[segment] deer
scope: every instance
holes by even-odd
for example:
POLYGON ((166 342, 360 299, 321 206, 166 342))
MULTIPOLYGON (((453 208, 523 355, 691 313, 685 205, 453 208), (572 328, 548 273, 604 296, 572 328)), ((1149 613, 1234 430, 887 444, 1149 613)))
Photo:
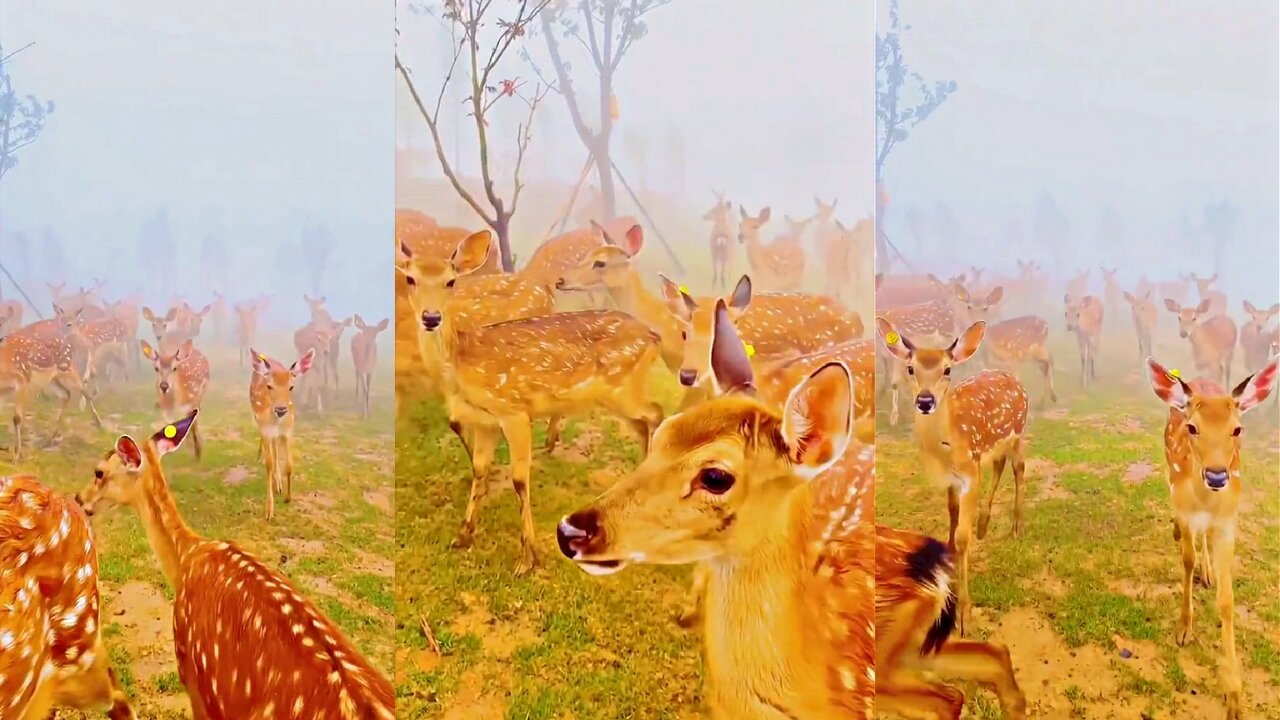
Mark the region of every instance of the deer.
POLYGON ((293 398, 294 382, 309 371, 316 358, 315 348, 309 348, 290 366, 251 349, 253 362, 249 393, 250 406, 259 434, 259 459, 265 464, 267 489, 266 520, 273 520, 275 513, 275 493, 283 493, 286 504, 291 502, 291 489, 293 473, 292 440, 296 414, 293 398))
POLYGON ((921 275, 887 275, 878 272, 874 278, 875 304, 878 309, 888 309, 897 308, 940 300, 949 300, 949 294, 945 286, 933 274, 921 275))
POLYGON ((64 334, 62 318, 55 318, 44 322, 40 331, 32 331, 30 325, 0 341, 0 393, 12 397, 15 404, 13 422, 14 444, 13 454, 16 462, 21 456, 21 428, 25 404, 43 389, 52 386, 62 400, 54 422, 55 430, 46 441, 50 446, 59 439, 65 427, 64 422, 66 409, 73 397, 79 397, 81 408, 88 408, 96 428, 102 429, 103 424, 85 384, 91 356, 64 334))
POLYGON ((1280 314, 1280 303, 1275 303, 1268 308, 1260 309, 1255 307, 1248 301, 1243 301, 1243 309, 1250 319, 1240 329, 1239 342, 1247 368, 1255 368, 1262 367, 1268 358, 1277 352, 1272 346, 1274 332, 1268 333, 1271 324, 1280 314))
POLYGON ((327 384, 325 378, 331 365, 329 357, 332 346, 332 340, 339 324, 335 322, 328 326, 317 326, 313 321, 295 331, 293 339, 295 349, 299 356, 311 353, 319 367, 321 376, 318 380, 314 375, 301 378, 301 406, 316 409, 318 413, 323 413, 323 398, 327 384))
MULTIPOLYGON (((473 478, 466 514, 454 545, 459 548, 469 546, 475 530, 477 507, 488 491, 488 475, 499 433, 506 438, 510 451, 513 485, 520 502, 522 520, 521 557, 514 572, 526 575, 538 564, 530 496, 532 419, 602 408, 625 420, 640 437, 644 450, 663 415, 662 406, 648 399, 648 382, 652 368, 661 356, 660 339, 643 321, 613 309, 565 312, 477 327, 459 327, 456 323, 458 305, 448 299, 436 308, 414 306, 423 330, 445 358, 445 394, 450 417, 475 431, 471 451, 473 478)), ((451 259, 445 288, 452 288, 455 280, 484 265, 491 250, 491 234, 484 230, 463 240, 451 259)))
POLYGON ((1212 317, 1226 314, 1227 302, 1224 294, 1211 288, 1218 278, 1217 272, 1213 276, 1200 277, 1192 272, 1182 278, 1196 286, 1199 298, 1210 302, 1209 308, 1205 313, 1205 317, 1212 317))
POLYGON ((1057 397, 1053 379, 1054 361, 1048 344, 1049 323, 1036 315, 1026 315, 1000 321, 994 320, 992 311, 1001 304, 1004 296, 1004 286, 995 286, 982 298, 973 297, 963 285, 955 285, 956 310, 960 323, 968 326, 980 320, 986 322, 986 332, 979 351, 979 364, 981 369, 1001 369, 1014 372, 1021 363, 1033 362, 1044 379, 1045 391, 1040 404, 1043 408, 1046 402, 1057 403, 1057 397))
POLYGON ((14 300, 4 300, 0 302, 0 339, 7 336, 22 326, 22 321, 24 313, 24 309, 22 304, 14 300))
POLYGON ((252 361, 251 347, 255 340, 260 313, 266 306, 265 298, 249 303, 235 304, 234 309, 237 315, 236 336, 239 352, 239 361, 242 368, 247 358, 252 361))
POLYGON ((1185 276, 1175 280, 1157 282, 1155 286, 1160 295, 1165 299, 1171 299, 1180 304, 1186 303, 1189 290, 1189 279, 1185 276))
POLYGON ((1192 585, 1197 557, 1196 538, 1203 535, 1206 546, 1202 568, 1212 575, 1222 630, 1223 660, 1220 671, 1228 719, 1235 720, 1241 716, 1241 679, 1234 634, 1233 564, 1242 483, 1241 450, 1242 416, 1265 401, 1275 385, 1280 359, 1278 355, 1228 393, 1212 379, 1199 378, 1189 383, 1150 357, 1146 360, 1149 379, 1155 395, 1170 408, 1164 431, 1164 447, 1174 519, 1174 540, 1180 545, 1183 571, 1180 613, 1174 636, 1179 647, 1190 641, 1193 624, 1192 585))
MULTIPOLYGON (((550 238, 537 247, 520 272, 532 282, 550 287, 569 270, 582 263, 587 254, 600 246, 609 242, 609 237, 624 237, 628 229, 638 224, 633 216, 623 216, 602 224, 592 221, 589 227, 581 228, 550 238)), ((591 307, 602 307, 602 300, 592 292, 586 292, 591 307)))
MULTIPOLYGON (((165 417, 183 416, 191 410, 200 407, 209 382, 210 366, 206 355, 195 347, 192 340, 188 339, 172 350, 162 344, 158 349, 145 340, 139 341, 141 354, 154 365, 156 384, 156 407, 165 417)), ((197 460, 201 458, 203 444, 197 429, 192 429, 192 449, 197 460)))
POLYGON ((1067 293, 1063 300, 1065 308, 1064 313, 1067 330, 1076 336, 1081 368, 1081 385, 1086 388, 1091 380, 1096 380, 1096 357, 1099 347, 1104 314, 1103 302, 1097 296, 1087 295, 1078 299, 1067 293))
POLYGON ((213 291, 214 300, 211 304, 211 312, 210 316, 213 324, 214 335, 220 341, 224 341, 228 338, 227 331, 227 320, 228 316, 226 299, 224 293, 213 291))
POLYGON ((314 298, 304 294, 303 297, 305 303, 307 304, 312 324, 319 326, 326 326, 333 324, 333 318, 329 313, 326 306, 326 297, 322 296, 314 298))
POLYGON ((5 612, 0 613, 0 717, 36 720, 55 716, 55 708, 105 713, 114 720, 132 720, 135 716, 103 640, 100 616, 98 548, 89 522, 81 508, 30 476, 0 477, 0 585, 5 612))
POLYGON ((119 370, 123 375, 125 382, 129 380, 130 338, 127 327, 113 311, 100 319, 84 321, 78 314, 74 317, 63 317, 66 323, 64 335, 71 341, 73 346, 89 353, 90 359, 87 374, 115 379, 115 371, 119 370))
POLYGON ((971 358, 978 351, 986 331, 986 322, 976 321, 944 348, 918 346, 883 317, 877 318, 878 335, 884 348, 906 365, 915 397, 914 431, 927 478, 947 487, 949 519, 949 548, 953 548, 958 562, 958 623, 962 638, 968 632, 971 607, 969 588, 969 556, 973 537, 982 540, 988 531, 991 507, 1006 465, 1011 463, 1015 490, 1012 535, 1015 539, 1022 534, 1025 485, 1026 428, 1028 400, 1026 391, 1014 375, 1005 370, 984 370, 952 386, 951 376, 953 367, 971 358), (981 504, 983 467, 991 467, 992 489, 986 503, 981 504))
POLYGON ((389 318, 385 318, 374 325, 367 325, 358 313, 354 317, 354 324, 358 331, 351 339, 350 350, 355 372, 355 381, 357 398, 364 418, 369 418, 371 407, 371 384, 373 373, 377 363, 377 335, 388 328, 389 318))
POLYGON ((136 368, 141 364, 140 347, 138 343, 139 315, 138 296, 130 296, 104 305, 108 315, 118 321, 123 325, 124 340, 127 358, 130 365, 136 368))
POLYGON ((76 497, 88 515, 96 516, 122 504, 137 512, 163 573, 173 590, 173 637, 178 676, 186 691, 195 718, 362 718, 390 720, 394 717, 393 688, 325 614, 298 591, 286 575, 270 567, 234 543, 203 538, 188 526, 172 494, 161 459, 177 450, 196 422, 200 410, 193 409, 188 415, 162 428, 141 443, 123 434, 96 467, 93 478, 76 497))
POLYGON ((769 245, 764 245, 760 238, 761 227, 771 218, 771 207, 765 207, 756 215, 750 215, 740 204, 739 243, 745 246, 752 273, 761 285, 773 291, 791 291, 799 289, 803 281, 805 261, 805 249, 797 242, 777 241, 769 245))
POLYGON ((1089 294, 1089 281, 1090 269, 1086 269, 1073 276, 1066 284, 1066 294, 1075 297, 1083 297, 1089 294))
POLYGON ((837 299, 841 297, 843 288, 853 287, 863 278, 863 261, 873 247, 874 237, 874 220, 869 217, 860 219, 851 227, 847 227, 838 219, 834 220, 835 233, 828 241, 824 258, 826 281, 826 294, 837 299))
MULTIPOLYGON (((878 314, 903 332, 909 333, 918 338, 931 338, 940 339, 954 333, 956 324, 955 302, 944 295, 928 301, 899 306, 880 303, 880 284, 882 276, 878 275, 876 305, 878 314)), ((907 366, 890 353, 886 358, 884 372, 890 392, 889 421, 890 426, 897 426, 899 419, 900 389, 907 381, 907 366)), ((932 275, 928 275, 929 281, 935 289, 941 290, 949 286, 932 275)))
POLYGON ((1134 325, 1140 361, 1152 353, 1152 340, 1157 322, 1158 313, 1156 305, 1152 297, 1152 290, 1148 288, 1145 292, 1139 291, 1135 294, 1128 291, 1122 291, 1122 298, 1129 305, 1134 325))
POLYGON ((1123 306, 1122 304, 1124 291, 1120 284, 1116 279, 1118 268, 1108 269, 1100 266, 1099 269, 1102 273, 1104 290, 1103 296, 1107 308, 1113 313, 1118 313, 1123 306))
POLYGON ((702 216, 703 220, 710 221, 712 225, 708 242, 713 272, 712 287, 717 290, 722 290, 727 284, 727 275, 732 257, 733 239, 736 234, 731 202, 725 199, 724 192, 712 191, 716 197, 716 203, 702 216))
POLYGON ((1206 374, 1216 382, 1220 380, 1223 385, 1230 385, 1230 373, 1238 332, 1235 322, 1225 315, 1206 317, 1212 302, 1208 299, 1202 300, 1196 307, 1184 307, 1173 299, 1165 298, 1166 309, 1178 318, 1179 336, 1190 342, 1194 364, 1199 373, 1206 374))

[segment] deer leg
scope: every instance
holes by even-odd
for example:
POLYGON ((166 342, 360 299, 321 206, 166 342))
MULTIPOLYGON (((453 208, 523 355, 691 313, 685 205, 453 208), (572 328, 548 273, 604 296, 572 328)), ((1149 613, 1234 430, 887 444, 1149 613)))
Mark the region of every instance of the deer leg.
POLYGON ((463 521, 456 538, 452 547, 461 548, 469 547, 475 530, 478 507, 488 492, 488 476, 496 448, 499 429, 489 426, 476 426, 474 430, 474 441, 471 453, 473 478, 468 502, 463 521))
POLYGON ((538 563, 534 525, 531 507, 530 490, 532 456, 532 436, 530 419, 525 415, 502 422, 502 431, 507 440, 512 466, 512 479, 513 487, 520 502, 522 521, 522 557, 515 570, 516 575, 525 575, 532 571, 538 563))
POLYGON ((891 397, 890 400, 890 415, 889 422, 890 426, 897 426, 899 417, 899 392, 901 381, 901 375, 903 371, 901 367, 901 361, 891 361, 890 384, 891 397))
POLYGON ((947 487, 948 503, 949 524, 948 541, 948 549, 951 553, 955 553, 955 545, 956 529, 958 524, 959 512, 959 496, 957 488, 953 485, 947 487))
POLYGON ((1025 440, 1019 437, 1014 451, 1012 472, 1015 485, 1015 498, 1013 514, 1013 526, 1012 535, 1016 538, 1021 537, 1023 530, 1023 511, 1026 487, 1025 476, 1025 440))
POLYGON ((917 667, 919 663, 915 658, 924 629, 933 623, 937 616, 936 597, 917 597, 888 610, 894 620, 876 637, 876 710, 896 713, 906 718, 960 720, 965 700, 963 692, 956 688, 942 683, 931 683, 923 678, 917 667))
POLYGON ((694 569, 691 584, 683 605, 677 612, 675 619, 679 626, 685 628, 691 628, 701 615, 701 607, 710 571, 706 563, 698 563, 694 569))
POLYGON ((1222 627, 1223 662, 1220 672, 1223 682, 1228 720, 1236 720, 1240 717, 1241 695, 1241 682, 1239 662, 1236 651, 1234 632, 1234 606, 1232 568, 1234 557, 1234 527, 1214 531, 1211 544, 1216 570, 1217 593, 1216 602, 1222 627))
POLYGON ((560 436, 562 429, 563 418, 559 415, 553 415, 547 418, 547 428, 545 444, 542 450, 549 453, 554 450, 559 441, 560 436))
POLYGON ((1195 538, 1197 574, 1197 580, 1203 587, 1208 588, 1213 587, 1214 571, 1208 532, 1205 532, 1195 538))
POLYGON ((1189 640, 1193 624, 1192 595, 1192 582, 1195 564, 1195 553, 1193 536, 1190 529, 1180 517, 1177 521, 1181 548, 1184 574, 1182 585, 1181 611, 1175 638, 1178 645, 1183 646, 1189 640))
POLYGON ((959 509, 954 540, 958 571, 958 585, 957 624, 961 638, 972 631, 970 625, 971 605, 969 582, 969 557, 973 532, 974 518, 980 499, 980 468, 975 464, 969 464, 965 467, 957 468, 957 481, 961 483, 959 490, 959 509))
POLYGON ((203 444, 199 434, 199 424, 198 420, 192 423, 190 431, 191 432, 194 455, 198 461, 202 455, 202 446, 203 444))
POLYGON ((473 445, 468 438, 468 429, 462 425, 459 421, 452 419, 449 422, 449 427, 459 439, 470 461, 474 464, 474 454, 473 445))
POLYGON ((281 435, 277 440, 279 444, 278 461, 282 461, 283 467, 281 474, 285 493, 284 502, 287 504, 291 503, 292 493, 292 482, 294 471, 291 448, 292 441, 291 432, 288 432, 281 435))
POLYGON ((275 438, 264 438, 260 437, 260 450, 265 464, 266 472, 267 497, 266 504, 266 519, 271 521, 274 517, 274 498, 279 484, 275 442, 275 438))
MULTIPOLYGON (((1046 395, 1049 401, 1053 403, 1057 403, 1057 396, 1053 381, 1053 364, 1052 357, 1046 346, 1041 346, 1034 360, 1038 367, 1044 379, 1046 395)), ((1042 397, 1041 407, 1044 407, 1044 398, 1042 397)))
POLYGON ((1019 720, 1026 717, 1026 699, 1016 681, 1008 649, 1002 645, 980 641, 948 640, 930 661, 931 668, 941 677, 978 683, 990 688, 998 695, 1007 717, 1019 720))
POLYGON ((64 418, 66 409, 70 402, 72 397, 72 393, 64 384, 65 381, 61 378, 56 378, 50 387, 55 388, 61 400, 57 414, 54 421, 54 431, 46 442, 46 446, 50 446, 60 438, 64 429, 64 418))
POLYGON ((1007 456, 1002 455, 993 459, 992 468, 992 486, 985 503, 981 503, 981 497, 979 500, 981 507, 977 520, 976 537, 983 540, 987 533, 991 510, 1007 461, 1007 456))

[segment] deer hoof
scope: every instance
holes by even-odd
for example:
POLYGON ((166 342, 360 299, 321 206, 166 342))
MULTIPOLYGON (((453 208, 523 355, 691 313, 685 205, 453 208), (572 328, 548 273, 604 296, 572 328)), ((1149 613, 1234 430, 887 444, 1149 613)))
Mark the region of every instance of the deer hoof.
POLYGON ((687 629, 694 627, 700 616, 699 609, 695 606, 690 605, 679 609, 674 618, 677 625, 682 628, 687 629))
POLYGON ((1175 639, 1178 646, 1185 646, 1190 638, 1193 623, 1190 618, 1179 620, 1175 639))
POLYGON ((513 573, 519 577, 528 576, 537 566, 537 560, 536 556, 530 553, 526 553, 517 565, 513 573))

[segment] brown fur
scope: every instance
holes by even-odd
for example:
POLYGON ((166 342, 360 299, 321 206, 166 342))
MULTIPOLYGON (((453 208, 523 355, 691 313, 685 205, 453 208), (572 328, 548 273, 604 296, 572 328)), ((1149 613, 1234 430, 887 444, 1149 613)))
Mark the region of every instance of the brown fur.
POLYGON ((739 242, 746 246, 747 256, 753 275, 762 288, 774 291, 795 291, 799 289, 804 279, 805 249, 797 242, 787 239, 778 240, 766 246, 760 238, 761 227, 770 219, 771 211, 767 206, 756 216, 749 215, 740 205, 739 242))

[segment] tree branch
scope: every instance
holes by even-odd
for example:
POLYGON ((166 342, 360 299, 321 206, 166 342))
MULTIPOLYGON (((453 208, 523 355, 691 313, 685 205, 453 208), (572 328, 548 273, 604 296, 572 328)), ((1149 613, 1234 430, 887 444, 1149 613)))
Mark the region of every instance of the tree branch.
POLYGON ((529 109, 528 115, 525 122, 519 127, 517 135, 517 156, 513 173, 513 192, 510 206, 508 212, 512 216, 516 211, 521 192, 524 186, 520 179, 521 171, 525 155, 532 136, 531 131, 535 112, 538 105, 545 96, 549 88, 537 87, 534 91, 532 99, 527 102, 529 109))
POLYGON ((582 115, 577 96, 572 80, 568 77, 565 66, 549 15, 541 15, 542 26, 558 81, 560 93, 565 99, 575 130, 584 144, 589 146, 595 142, 595 136, 591 129, 586 125, 582 115))
POLYGON ((598 71, 603 71, 605 61, 602 57, 600 51, 597 41, 594 25, 595 19, 590 7, 590 0, 582 0, 580 6, 585 22, 589 43, 589 48, 592 59, 598 71))

